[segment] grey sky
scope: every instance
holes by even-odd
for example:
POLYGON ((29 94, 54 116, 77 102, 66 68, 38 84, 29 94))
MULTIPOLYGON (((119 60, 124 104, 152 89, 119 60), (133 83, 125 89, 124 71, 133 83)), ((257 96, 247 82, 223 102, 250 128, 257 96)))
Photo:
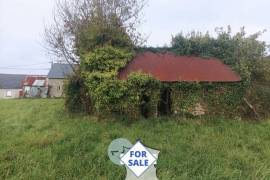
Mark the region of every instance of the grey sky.
MULTIPOLYGON (((143 23, 139 30, 149 36, 148 41, 148 45, 157 46, 161 46, 165 44, 169 45, 171 36, 179 32, 188 32, 192 30, 197 30, 205 32, 208 30, 213 34, 215 27, 231 25, 234 31, 238 31, 241 26, 245 26, 248 33, 253 33, 265 29, 269 30, 260 39, 270 43, 270 16, 269 14, 270 0, 208 0, 149 0, 149 3, 144 12, 145 15, 143 23)), ((17 73, 40 74, 46 74, 50 66, 49 62, 51 59, 47 56, 43 46, 42 48, 44 24, 49 24, 51 21, 51 16, 54 4, 54 0, 0 0, 0 73, 17 73), (20 66, 22 65, 32 65, 30 66, 20 66)))

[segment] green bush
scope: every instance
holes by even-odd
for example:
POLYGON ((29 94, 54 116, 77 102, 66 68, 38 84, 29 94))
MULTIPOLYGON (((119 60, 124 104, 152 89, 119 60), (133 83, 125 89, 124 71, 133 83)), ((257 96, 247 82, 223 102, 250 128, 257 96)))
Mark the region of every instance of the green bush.
POLYGON ((257 116, 261 116, 258 118, 269 118, 270 116, 270 63, 269 59, 265 59, 265 60, 260 61, 256 64, 252 73, 252 77, 251 84, 248 88, 245 97, 247 100, 254 108, 253 110, 246 104, 243 105, 243 112, 245 116, 250 117, 256 115, 254 111, 254 110, 256 111, 257 115, 257 116))
POLYGON ((259 41, 258 39, 263 32, 260 32, 247 36, 244 28, 241 28, 241 31, 233 35, 230 26, 225 30, 222 28, 216 28, 216 37, 211 36, 207 33, 196 32, 194 31, 186 35, 180 33, 173 37, 171 44, 172 44, 171 51, 177 54, 182 55, 195 55, 205 57, 215 57, 221 59, 226 64, 233 65, 231 66, 239 65, 239 62, 243 60, 251 63, 262 59, 265 55, 267 47, 265 42, 259 41))
POLYGON ((104 47, 95 49, 95 50, 89 53, 85 54, 82 60, 81 65, 82 70, 88 72, 92 73, 95 72, 108 73, 112 72, 117 73, 119 69, 124 67, 127 63, 127 62, 131 60, 133 56, 133 53, 127 50, 123 49, 115 48, 111 46, 106 46, 104 47))
MULTIPOLYGON (((261 118, 265 119, 270 117, 270 85, 266 84, 257 83, 253 83, 248 89, 245 97, 248 101, 254 108, 254 109, 259 117, 256 118, 261 118)), ((244 115, 247 117, 253 117, 256 115, 254 111, 249 107, 245 104, 243 110, 244 115)))
POLYGON ((76 113, 83 112, 90 113, 92 108, 91 100, 90 97, 86 91, 86 88, 83 81, 80 77, 75 76, 71 76, 66 82, 65 85, 64 90, 65 88, 65 106, 69 112, 76 113))
POLYGON ((104 46, 106 47, 99 48, 90 53, 85 55, 83 60, 81 63, 81 75, 88 93, 91 98, 94 112, 98 114, 114 113, 125 114, 136 118, 141 116, 142 109, 145 109, 146 115, 155 114, 155 110, 156 110, 154 101, 157 101, 157 93, 155 93, 158 82, 148 75, 139 74, 135 73, 130 75, 127 80, 119 80, 117 76, 119 70, 125 66, 132 58, 133 54, 123 49, 116 48, 109 46, 104 46))

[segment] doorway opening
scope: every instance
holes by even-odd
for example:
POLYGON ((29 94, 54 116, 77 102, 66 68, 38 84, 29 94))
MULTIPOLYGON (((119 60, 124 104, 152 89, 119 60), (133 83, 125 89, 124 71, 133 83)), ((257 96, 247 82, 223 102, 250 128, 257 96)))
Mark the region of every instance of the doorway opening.
POLYGON ((161 94, 160 101, 158 107, 158 111, 160 116, 170 115, 172 113, 171 106, 172 108, 171 92, 172 90, 169 88, 167 87, 161 90, 161 94))
POLYGON ((150 97, 146 95, 143 95, 141 99, 141 103, 140 107, 141 113, 143 116, 143 117, 148 118, 150 115, 150 106, 149 108, 150 104, 149 105, 150 101, 150 97))

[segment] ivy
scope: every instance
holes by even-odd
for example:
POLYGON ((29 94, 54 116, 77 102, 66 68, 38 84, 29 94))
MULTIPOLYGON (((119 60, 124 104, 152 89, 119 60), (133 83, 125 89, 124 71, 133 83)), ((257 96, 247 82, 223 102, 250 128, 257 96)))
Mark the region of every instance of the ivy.
MULTIPOLYGON (((91 104, 87 103, 91 108, 93 113, 100 114, 118 113, 137 118, 143 115, 146 117, 158 115, 158 110, 161 99, 161 93, 163 88, 169 88, 171 93, 172 107, 172 113, 177 114, 190 113, 195 106, 199 103, 206 107, 208 114, 224 114, 227 112, 234 114, 238 108, 239 103, 244 93, 241 93, 244 89, 242 84, 202 83, 197 82, 191 83, 187 82, 165 83, 154 79, 151 75, 143 74, 139 72, 129 74, 126 80, 118 80, 118 71, 122 68, 133 58, 133 54, 123 49, 116 48, 109 46, 104 46, 106 47, 99 48, 90 53, 85 55, 82 61, 80 75, 84 86, 84 96, 91 100, 91 104)), ((79 96, 74 96, 77 101, 84 102, 79 96)))
POLYGON ((96 113, 101 114, 116 112, 122 114, 126 114, 135 117, 139 117, 141 114, 141 110, 142 106, 148 106, 149 114, 155 114, 158 99, 159 87, 158 89, 159 83, 151 76, 139 73, 132 73, 129 75, 127 80, 118 80, 117 75, 118 71, 125 66, 133 58, 133 54, 123 49, 115 48, 109 46, 97 49, 94 51, 85 55, 82 64, 82 68, 81 75, 83 78, 88 91, 89 96, 91 96, 93 109, 96 113), (149 98, 149 101, 145 102, 145 98, 149 98))
POLYGON ((117 73, 119 69, 124 67, 127 63, 128 61, 132 59, 133 55, 133 53, 131 53, 126 50, 114 48, 111 46, 104 46, 106 47, 96 49, 92 52, 88 53, 83 56, 83 59, 81 65, 82 70, 88 72, 94 72, 94 71, 103 73, 112 72, 117 73))
POLYGON ((106 47, 99 48, 90 53, 85 55, 82 62, 81 75, 92 103, 92 108, 96 114, 116 113, 128 115, 136 118, 141 116, 142 114, 147 117, 150 116, 158 116, 158 106, 161 99, 161 90, 168 87, 171 91, 172 107, 172 112, 176 114, 190 113, 195 106, 199 103, 207 107, 208 114, 223 114, 226 112, 234 113, 238 105, 241 100, 243 93, 240 93, 239 87, 242 87, 242 84, 238 85, 239 84, 200 83, 196 82, 192 83, 187 82, 165 83, 156 80, 150 75, 139 73, 131 73, 126 80, 119 80, 117 76, 120 69, 126 66, 127 63, 133 58, 133 54, 124 49, 114 48, 110 46, 104 46, 106 47))
POLYGON ((202 105, 206 110, 206 114, 211 115, 216 115, 233 116, 239 114, 239 107, 241 104, 245 91, 245 89, 241 83, 193 83, 179 82, 171 86, 172 91, 172 110, 174 114, 190 114, 194 108, 198 103, 202 105))

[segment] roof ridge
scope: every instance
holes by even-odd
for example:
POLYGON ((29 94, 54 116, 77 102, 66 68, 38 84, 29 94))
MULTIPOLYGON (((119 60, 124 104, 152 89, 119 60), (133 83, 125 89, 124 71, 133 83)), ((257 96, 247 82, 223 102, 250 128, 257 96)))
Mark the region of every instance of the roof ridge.
POLYGON ((154 52, 150 51, 140 52, 136 54, 139 55, 151 54, 156 55, 163 55, 161 56, 171 55, 175 57, 190 57, 199 58, 207 60, 217 60, 221 61, 222 60, 216 57, 208 56, 210 57, 195 55, 197 54, 185 55, 180 55, 171 51, 167 50, 168 51, 160 52, 154 52))
POLYGON ((27 76, 27 74, 12 74, 0 73, 0 75, 20 75, 27 76))

